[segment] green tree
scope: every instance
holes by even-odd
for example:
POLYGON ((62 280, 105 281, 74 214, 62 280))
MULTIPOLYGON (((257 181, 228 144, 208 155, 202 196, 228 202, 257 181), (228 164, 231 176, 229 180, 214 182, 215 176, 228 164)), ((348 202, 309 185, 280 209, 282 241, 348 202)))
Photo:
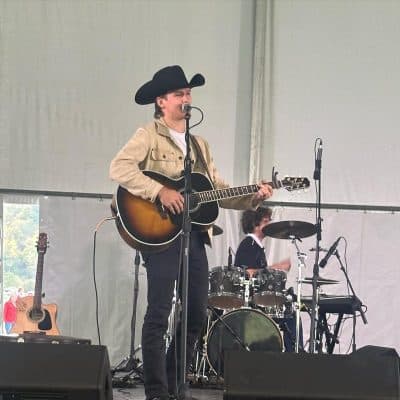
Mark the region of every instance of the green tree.
POLYGON ((37 255, 36 242, 38 237, 39 217, 39 206, 36 204, 23 204, 5 203, 3 213, 4 233, 3 246, 4 288, 11 287, 18 287, 28 283, 33 287, 24 287, 25 291, 34 290, 34 280, 36 272, 37 255))

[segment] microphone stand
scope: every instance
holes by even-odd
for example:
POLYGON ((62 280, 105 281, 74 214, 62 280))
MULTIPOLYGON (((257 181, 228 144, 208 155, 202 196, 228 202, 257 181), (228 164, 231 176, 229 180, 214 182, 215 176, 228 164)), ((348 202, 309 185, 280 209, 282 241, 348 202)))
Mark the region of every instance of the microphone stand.
POLYGON ((340 269, 342 270, 347 282, 347 284, 353 296, 353 319, 354 317, 353 324, 353 352, 356 351, 355 334, 355 313, 357 310, 359 311, 364 324, 368 324, 368 322, 366 318, 364 310, 362 308, 362 303, 356 295, 353 287, 344 266, 339 254, 339 250, 335 250, 334 254, 337 258, 340 264, 340 269))
POLYGON ((113 374, 119 372, 125 372, 129 373, 122 378, 115 378, 115 381, 118 385, 118 387, 127 387, 126 382, 131 375, 131 374, 136 373, 137 377, 143 382, 143 371, 140 365, 140 360, 137 358, 135 358, 135 354, 141 349, 141 345, 135 348, 135 335, 136 325, 137 303, 139 288, 139 278, 140 254, 137 249, 134 260, 135 269, 134 276, 134 287, 133 308, 131 320, 131 334, 130 353, 128 357, 127 357, 111 371, 113 374))
POLYGON ((190 207, 190 197, 192 189, 191 174, 192 176, 192 164, 190 154, 190 134, 189 130, 190 110, 187 110, 185 114, 185 128, 186 156, 184 162, 184 177, 185 181, 184 194, 184 206, 182 226, 182 259, 180 263, 182 282, 181 304, 182 308, 181 313, 181 349, 180 360, 181 358, 178 385, 179 388, 178 393, 184 393, 186 384, 186 366, 187 362, 186 358, 187 342, 187 321, 188 289, 188 281, 189 259, 191 226, 190 207))
POLYGON ((139 287, 139 278, 140 254, 138 250, 136 250, 135 258, 134 261, 135 267, 134 288, 133 309, 131 321, 131 339, 130 356, 129 361, 127 367, 134 371, 137 367, 137 362, 138 360, 134 357, 137 352, 141 348, 140 344, 136 349, 135 347, 135 333, 136 325, 137 303, 139 287))
POLYGON ((321 225, 322 221, 321 216, 321 170, 322 148, 322 140, 319 138, 316 140, 320 142, 315 161, 315 168, 313 177, 316 182, 317 197, 316 202, 316 245, 315 260, 313 269, 312 290, 311 324, 310 327, 310 338, 309 353, 316 353, 316 344, 318 313, 318 290, 319 266, 319 259, 321 235, 321 225))

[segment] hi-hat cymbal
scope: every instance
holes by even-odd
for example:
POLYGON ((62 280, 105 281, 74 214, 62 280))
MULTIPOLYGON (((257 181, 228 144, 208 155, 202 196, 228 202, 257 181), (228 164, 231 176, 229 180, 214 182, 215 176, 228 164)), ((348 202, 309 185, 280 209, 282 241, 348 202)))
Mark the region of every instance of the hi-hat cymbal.
MULTIPOLYGON (((317 281, 317 285, 334 284, 340 283, 339 282, 339 281, 331 279, 323 278, 319 277, 317 281)), ((302 283, 311 284, 313 283, 313 278, 311 277, 306 277, 302 279, 302 283)))
POLYGON ((316 226, 312 223, 300 221, 281 221, 268 224, 264 229, 263 227, 263 233, 267 236, 280 239, 305 238, 316 234, 316 226))
POLYGON ((215 236, 219 235, 223 233, 223 229, 217 225, 214 224, 212 227, 212 235, 215 236))

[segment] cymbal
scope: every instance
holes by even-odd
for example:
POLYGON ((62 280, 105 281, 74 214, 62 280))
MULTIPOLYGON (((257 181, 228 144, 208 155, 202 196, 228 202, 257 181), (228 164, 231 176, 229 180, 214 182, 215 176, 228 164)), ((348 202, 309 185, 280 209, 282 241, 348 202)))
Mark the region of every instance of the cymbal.
MULTIPOLYGON (((340 283, 339 282, 339 281, 331 279, 323 278, 319 277, 317 281, 317 285, 334 284, 340 283)), ((313 283, 313 278, 311 277, 306 277, 302 279, 302 283, 311 284, 313 283)))
POLYGON ((215 236, 219 235, 223 233, 223 229, 217 225, 213 224, 212 229, 212 235, 215 236))
POLYGON ((316 232, 316 226, 312 223, 300 221, 281 221, 268 224, 267 226, 263 228, 263 233, 267 236, 279 239, 283 239, 304 238, 314 235, 316 232))

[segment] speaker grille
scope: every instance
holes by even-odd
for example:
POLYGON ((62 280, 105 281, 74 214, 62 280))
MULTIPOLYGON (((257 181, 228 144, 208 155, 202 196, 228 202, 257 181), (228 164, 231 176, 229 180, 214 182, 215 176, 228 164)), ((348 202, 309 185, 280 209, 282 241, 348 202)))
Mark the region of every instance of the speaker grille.
POLYGON ((261 352, 225 352, 225 363, 226 367, 224 400, 300 399, 315 400, 400 400, 399 379, 399 367, 397 354, 382 348, 377 351, 375 349, 363 351, 358 354, 348 356, 344 355, 325 355, 261 352))
POLYGON ((108 400, 112 399, 111 375, 107 350, 104 346, 98 346, 75 344, 25 343, 6 343, 0 342, 0 400, 108 400))

